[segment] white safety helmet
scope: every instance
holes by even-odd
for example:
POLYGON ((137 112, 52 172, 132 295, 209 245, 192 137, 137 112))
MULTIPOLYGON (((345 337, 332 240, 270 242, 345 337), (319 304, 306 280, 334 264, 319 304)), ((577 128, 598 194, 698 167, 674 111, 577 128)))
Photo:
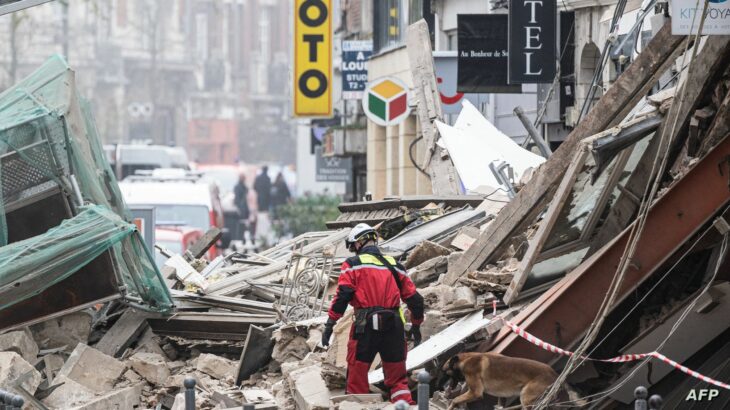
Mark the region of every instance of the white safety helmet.
POLYGON ((365 223, 360 223, 353 227, 345 239, 345 243, 348 250, 355 252, 354 246, 357 242, 370 240, 377 241, 377 235, 374 229, 369 225, 365 223))

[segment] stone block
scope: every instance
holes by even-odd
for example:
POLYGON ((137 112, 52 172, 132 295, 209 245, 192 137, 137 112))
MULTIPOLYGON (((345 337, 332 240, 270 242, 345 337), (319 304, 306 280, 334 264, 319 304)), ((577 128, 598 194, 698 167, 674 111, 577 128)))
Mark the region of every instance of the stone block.
POLYGON ((65 351, 70 352, 74 350, 79 343, 87 343, 91 330, 91 325, 92 319, 90 314, 80 311, 56 318, 31 326, 31 331, 36 342, 41 349, 51 349, 66 346, 65 351))
POLYGON ((421 326, 421 331, 422 337, 424 341, 448 327, 449 323, 441 311, 437 310, 429 310, 425 312, 424 321, 421 326))
POLYGON ((185 398, 184 393, 180 393, 176 394, 174 402, 170 410, 186 410, 185 403, 185 398))
POLYGON ((447 272, 447 256, 439 256, 429 260, 410 270, 409 275, 411 279, 417 287, 424 287, 434 282, 438 279, 439 275, 447 272))
POLYGON ((79 343, 58 373, 59 377, 64 376, 80 384, 97 393, 103 393, 111 390, 114 386, 116 382, 122 375, 126 369, 125 364, 118 360, 82 343, 79 343))
POLYGON ((472 307, 476 306, 476 295, 474 291, 470 288, 465 286, 460 286, 455 289, 454 294, 454 298, 453 305, 455 308, 472 307))
POLYGON ((403 265, 409 269, 413 268, 429 260, 439 256, 448 256, 451 252, 449 249, 436 243, 429 241, 424 241, 411 250, 403 265))
POLYGON ((81 405, 90 401, 96 397, 94 391, 65 376, 58 376, 52 384, 59 385, 49 396, 42 400, 45 405, 52 409, 69 409, 81 405))
POLYGON ((104 395, 98 397, 88 402, 73 408, 70 410, 119 410, 134 409, 140 405, 140 399, 142 388, 141 384, 121 389, 117 389, 104 395))
POLYGON ((227 378, 236 376, 237 367, 237 363, 219 356, 211 354, 201 354, 197 361, 196 369, 201 372, 205 373, 216 379, 223 380, 227 378))
POLYGON ((132 369, 128 369, 124 374, 124 379, 132 383, 136 383, 142 381, 142 377, 132 369))
POLYGON ((9 351, 17 353, 23 357, 28 363, 35 363, 39 350, 38 346, 32 337, 32 334, 26 329, 9 332, 1 335, 0 336, 0 351, 9 351))
POLYGON ((47 379, 52 383, 52 382, 60 370, 63 366, 65 361, 64 357, 58 354, 50 354, 43 357, 44 367, 43 371, 47 379))
POLYGON ((0 352, 0 389, 13 392, 14 390, 12 386, 17 379, 29 372, 32 374, 20 385, 33 395, 41 382, 41 374, 19 354, 15 352, 0 352))
POLYGON ((161 355, 166 360, 168 359, 165 351, 161 347, 159 342, 159 338, 155 336, 151 329, 148 328, 142 336, 138 342, 138 346, 135 350, 135 353, 152 353, 161 355))
POLYGON ((254 403, 273 402, 274 398, 271 393, 266 390, 260 389, 246 389, 242 391, 244 399, 246 403, 254 403))
POLYGON ((162 355, 155 353, 149 353, 139 352, 130 357, 128 361, 132 369, 150 383, 157 386, 163 385, 170 376, 170 372, 165 359, 162 355))
POLYGON ((438 285, 434 286, 430 286, 419 290, 419 293, 423 296, 426 307, 431 309, 442 310, 454 300, 454 290, 452 287, 445 285, 438 285))
POLYGON ((329 409, 330 405, 330 392, 326 385, 324 380, 321 375, 321 367, 317 365, 313 365, 291 372, 288 377, 289 383, 293 391, 293 395, 298 409, 305 410, 322 410, 329 409))

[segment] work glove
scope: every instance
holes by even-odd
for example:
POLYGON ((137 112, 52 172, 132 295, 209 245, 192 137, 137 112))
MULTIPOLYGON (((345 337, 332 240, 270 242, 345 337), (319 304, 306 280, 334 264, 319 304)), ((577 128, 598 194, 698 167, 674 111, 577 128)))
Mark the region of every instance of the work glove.
POLYGON ((336 322, 332 318, 328 318, 327 322, 326 322, 324 330, 322 334, 322 346, 326 347, 329 346, 329 341, 333 333, 333 328, 336 322))
POLYGON ((411 327, 411 335, 414 341, 414 347, 419 345, 422 341, 422 337, 420 329, 420 325, 416 324, 412 324, 411 327))

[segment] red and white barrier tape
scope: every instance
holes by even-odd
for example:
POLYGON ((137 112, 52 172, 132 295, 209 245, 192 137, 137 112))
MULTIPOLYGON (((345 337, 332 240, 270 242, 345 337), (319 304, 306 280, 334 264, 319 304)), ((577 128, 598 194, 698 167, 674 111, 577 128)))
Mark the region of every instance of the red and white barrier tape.
MULTIPOLYGON (((585 356, 580 357, 586 360, 617 363, 635 361, 650 357, 656 358, 682 372, 696 378, 719 387, 730 390, 730 384, 724 383, 703 375, 676 362, 657 352, 633 354, 624 355, 608 359, 595 359, 585 356)), ((509 327, 513 332, 529 342, 541 348, 550 352, 567 356, 574 356, 573 352, 567 351, 544 341, 527 332, 523 329, 507 320, 504 320, 505 325, 509 327)), ((493 303, 493 311, 496 318, 496 300, 493 303)))

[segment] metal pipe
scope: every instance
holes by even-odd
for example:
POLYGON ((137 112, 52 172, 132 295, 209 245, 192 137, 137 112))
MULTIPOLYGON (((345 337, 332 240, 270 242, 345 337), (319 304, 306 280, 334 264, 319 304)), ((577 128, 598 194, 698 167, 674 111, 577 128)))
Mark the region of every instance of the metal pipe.
POLYGON ((195 399, 195 389, 196 381, 193 377, 188 377, 184 380, 185 394, 185 410, 195 410, 196 406, 195 399))
POLYGON ((522 123, 528 133, 529 137, 535 142, 543 157, 547 158, 552 152, 549 146, 532 123, 527 117, 524 112, 523 108, 520 106, 516 106, 513 111, 522 123))
POLYGON ((6 404, 6 396, 8 393, 3 390, 0 390, 0 410, 6 410, 7 408, 5 404, 6 404))
POLYGON ((647 410, 647 400, 648 392, 646 388, 642 386, 638 386, 634 391, 635 402, 634 403, 634 410, 647 410))
POLYGON ((74 194, 75 194, 76 200, 79 206, 80 207, 84 206, 84 203, 83 196, 79 187, 79 185, 76 178, 74 174, 71 174, 69 178, 71 183, 74 194))
POLYGON ((661 396, 657 394, 655 394, 650 397, 648 401, 649 407, 650 410, 661 410, 663 404, 663 400, 661 396))
POLYGON ((12 400, 12 405, 13 410, 22 410, 24 404, 24 400, 20 395, 16 395, 12 400))
POLYGON ((431 379, 430 374, 424 370, 419 373, 417 377, 418 381, 417 402, 419 410, 428 410, 429 408, 430 385, 429 384, 431 379))

